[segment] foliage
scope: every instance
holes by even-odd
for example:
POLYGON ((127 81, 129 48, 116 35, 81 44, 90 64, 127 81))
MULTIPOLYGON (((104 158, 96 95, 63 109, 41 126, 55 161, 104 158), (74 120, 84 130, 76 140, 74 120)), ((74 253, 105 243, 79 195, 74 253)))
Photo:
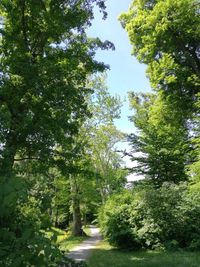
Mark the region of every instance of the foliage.
POLYGON ((88 38, 85 30, 91 25, 94 5, 98 6, 103 13, 103 17, 106 17, 104 0, 72 1, 61 0, 39 1, 4 0, 0 2, 0 66, 1 70, 0 77, 0 177, 1 187, 0 191, 1 207, 0 230, 2 239, 0 245, 2 266, 56 266, 60 256, 60 252, 49 239, 45 237, 45 231, 53 224, 67 224, 69 219, 69 213, 64 214, 63 209, 69 209, 68 192, 68 184, 63 177, 63 172, 67 177, 74 171, 70 161, 76 154, 76 150, 73 150, 75 139, 86 117, 90 116, 87 101, 88 96, 92 91, 87 85, 88 76, 97 72, 104 70, 108 67, 94 59, 95 52, 98 48, 103 49, 113 48, 111 42, 88 38), (57 171, 57 174, 51 173, 52 169, 57 171), (61 190, 64 184, 66 190, 61 190))
MULTIPOLYGON (((140 62, 147 64, 147 73, 152 87, 156 93, 156 101, 146 100, 149 96, 145 95, 143 99, 144 103, 137 103, 137 96, 132 98, 131 103, 136 111, 136 116, 134 116, 134 122, 141 133, 139 137, 132 134, 131 139, 134 151, 143 153, 143 157, 139 157, 139 169, 141 166, 142 172, 153 178, 159 178, 157 180, 178 182, 187 178, 186 170, 189 164, 194 161, 195 153, 189 156, 190 148, 196 150, 191 143, 191 138, 190 134, 194 131, 195 117, 199 116, 199 110, 197 104, 200 81, 200 61, 199 46, 200 32, 198 26, 200 22, 199 9, 199 0, 160 0, 156 1, 146 0, 134 0, 130 6, 129 11, 120 16, 120 20, 123 26, 129 34, 130 41, 133 47, 133 53, 140 62), (154 106, 150 108, 151 103, 154 106)), ((193 170, 198 167, 198 163, 193 165, 193 170)), ((132 154, 133 159, 138 157, 132 154)))
POLYGON ((0 211, 1 209, 0 218, 1 227, 0 232, 1 239, 0 248, 1 253, 0 258, 1 258, 0 262, 2 266, 18 266, 22 267, 35 266, 55 266, 61 256, 59 251, 45 235, 41 230, 44 222, 44 218, 39 207, 38 201, 34 198, 28 195, 26 190, 26 186, 22 177, 13 177, 8 181, 5 179, 1 178, 0 195, 0 211))
POLYGON ((99 215, 99 221, 101 229, 103 234, 107 239, 111 245, 117 246, 117 247, 138 249, 140 245, 138 241, 131 228, 130 219, 130 206, 132 202, 133 198, 131 192, 126 192, 115 195, 109 198, 103 207, 101 207, 99 215))
POLYGON ((106 72, 104 72, 100 75, 93 75, 88 81, 88 87, 92 89, 93 90, 93 94, 89 97, 88 101, 88 105, 89 109, 92 114, 92 117, 88 120, 90 127, 91 127, 113 123, 114 119, 119 119, 120 117, 122 102, 119 96, 118 95, 112 96, 109 92, 107 84, 106 85, 107 76, 106 72))
POLYGON ((115 119, 120 118, 121 107, 122 103, 120 98, 117 96, 113 96, 109 94, 108 89, 106 85, 106 75, 105 74, 93 78, 90 82, 93 89, 94 93, 90 99, 89 104, 90 110, 93 115, 91 119, 86 122, 86 128, 88 132, 89 130, 88 138, 90 153, 92 155, 91 160, 93 170, 95 170, 96 190, 100 193, 101 201, 103 202, 106 200, 107 196, 121 190, 124 186, 125 182, 126 171, 122 170, 121 165, 122 161, 119 155, 116 151, 116 144, 124 139, 124 134, 117 129, 114 123, 115 119))
POLYGON ((66 229, 69 225, 70 219, 71 221, 70 204, 71 197, 70 194, 70 184, 68 178, 69 177, 64 177, 60 174, 59 173, 54 177, 53 188, 53 193, 51 207, 52 213, 51 218, 52 216, 52 221, 56 227, 58 227, 62 229, 66 229))
POLYGON ((147 178, 151 179, 153 183, 160 186, 165 181, 177 183, 181 181, 187 180, 186 166, 191 159, 190 153, 191 149, 190 140, 187 128, 180 115, 180 109, 179 111, 173 107, 173 104, 166 100, 160 92, 158 95, 152 94, 138 94, 130 93, 130 102, 131 106, 134 110, 134 114, 131 118, 138 130, 136 134, 129 135, 128 139, 132 147, 131 153, 129 153, 132 161, 136 161, 137 165, 132 170, 143 175, 147 178))
POLYGON ((141 188, 138 186, 131 192, 125 192, 124 194, 111 197, 102 209, 100 213, 100 224, 104 235, 112 245, 120 247, 126 247, 135 249, 142 248, 149 248, 153 249, 160 248, 174 249, 179 247, 192 249, 199 249, 200 226, 198 219, 200 215, 200 196, 199 192, 195 192, 195 193, 187 191, 186 185, 181 185, 169 184, 165 183, 161 188, 141 188))
POLYGON ((85 225, 87 220, 92 221, 96 218, 97 209, 105 200, 109 195, 121 190, 125 183, 125 178, 126 172, 121 169, 121 159, 115 150, 116 143, 120 141, 123 137, 123 134, 118 130, 114 124, 114 119, 119 118, 121 103, 119 97, 110 95, 106 84, 106 76, 104 72, 102 75, 92 77, 88 81, 88 85, 94 92, 88 99, 88 106, 92 116, 86 120, 80 129, 79 135, 77 136, 75 145, 76 151, 75 156, 71 162, 71 166, 77 171, 73 173, 71 181, 71 190, 73 187, 73 192, 71 191, 72 202, 75 204, 72 209, 74 211, 76 205, 76 217, 79 221, 76 232, 82 234, 81 227, 80 216, 81 214, 85 225), (79 157, 76 156, 80 150, 81 152, 79 157))
POLYGON ((107 196, 112 194, 120 190, 124 186, 125 182, 125 178, 126 172, 122 170, 121 165, 122 161, 119 154, 116 151, 116 144, 122 140, 123 134, 118 130, 114 124, 110 124, 106 125, 101 125, 95 130, 93 138, 91 139, 92 161, 97 174, 96 180, 97 178, 97 185, 101 195, 102 203, 106 200, 107 196))
MULTIPOLYGON (((198 111, 197 113, 194 117, 193 120, 194 125, 193 130, 193 135, 194 157, 194 162, 190 165, 189 172, 191 179, 191 180, 194 185, 197 184, 197 187, 200 182, 200 115, 198 111)), ((196 104, 196 107, 199 112, 200 109, 200 92, 198 95, 198 100, 196 104)))
POLYGON ((8 174, 12 167, 16 153, 21 156, 17 159, 32 158, 49 161, 55 154, 55 148, 63 144, 72 142, 72 136, 77 132, 84 117, 88 114, 86 101, 86 97, 90 90, 85 86, 88 75, 104 69, 104 65, 95 61, 93 57, 97 48, 107 49, 112 45, 108 42, 103 43, 98 39, 92 40, 87 37, 85 29, 90 25, 90 21, 93 17, 93 7, 95 2, 104 9, 104 1, 88 1, 87 5, 80 1, 71 1, 69 5, 66 0, 41 2, 23 1, 1 1, 0 10, 3 23, 1 31, 1 89, 0 93, 1 107, 4 111, 4 115, 1 115, 1 141, 4 145, 1 151, 1 172, 8 174))
POLYGON ((166 96, 170 96, 170 101, 176 103, 176 107, 182 110, 182 116, 187 118, 191 111, 194 112, 196 99, 195 95, 198 93, 200 73, 199 43, 200 33, 198 26, 200 22, 199 11, 199 0, 160 0, 156 1, 146 0, 137 0, 133 1, 128 12, 121 15, 120 19, 122 24, 126 29, 129 35, 130 40, 133 47, 133 54, 137 57, 139 61, 147 64, 149 68, 147 72, 152 86, 155 90, 164 92, 166 96))

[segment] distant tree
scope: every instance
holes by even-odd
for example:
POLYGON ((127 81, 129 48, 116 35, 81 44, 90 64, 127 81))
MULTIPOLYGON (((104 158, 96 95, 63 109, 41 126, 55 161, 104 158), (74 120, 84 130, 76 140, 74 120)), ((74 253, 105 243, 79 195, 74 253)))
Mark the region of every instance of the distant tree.
POLYGON ((120 118, 121 108, 122 103, 120 98, 117 96, 111 96, 108 91, 108 88, 106 84, 106 75, 104 74, 94 78, 90 82, 92 87, 94 91, 93 97, 89 100, 89 107, 93 115, 89 121, 89 142, 91 151, 93 167, 97 175, 97 189, 100 193, 102 202, 105 202, 105 199, 111 194, 119 190, 123 187, 125 183, 125 179, 126 171, 122 170, 121 164, 122 160, 120 156, 116 150, 116 144, 124 139, 124 134, 118 130, 114 123, 116 119, 120 118))
POLYGON ((124 136, 114 125, 114 119, 119 118, 120 114, 121 100, 116 96, 111 96, 106 85, 106 74, 98 75, 88 80, 88 85, 94 93, 88 96, 88 107, 91 117, 85 120, 75 141, 73 154, 70 165, 74 167, 74 171, 70 175, 72 209, 73 217, 73 234, 77 236, 83 234, 81 218, 83 216, 86 220, 86 211, 97 209, 98 205, 104 201, 107 196, 115 191, 119 190, 125 184, 125 173, 120 166, 121 160, 119 156, 115 150, 115 146, 117 142, 121 141, 124 136))
POLYGON ((96 176, 97 182, 97 190, 100 192, 102 203, 104 203, 108 196, 116 192, 119 192, 121 188, 125 185, 126 179, 125 180, 126 171, 122 170, 122 160, 120 156, 116 151, 116 146, 118 142, 122 141, 124 137, 122 133, 112 124, 104 125, 98 127, 95 132, 92 141, 91 139, 92 162, 95 170, 98 175, 96 176))

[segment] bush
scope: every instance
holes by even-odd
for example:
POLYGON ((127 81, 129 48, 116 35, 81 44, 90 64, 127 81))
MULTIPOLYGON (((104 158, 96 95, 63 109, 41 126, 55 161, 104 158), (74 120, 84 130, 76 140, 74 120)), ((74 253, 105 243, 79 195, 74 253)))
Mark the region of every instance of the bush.
POLYGON ((190 192, 185 184, 178 185, 167 183, 160 188, 155 189, 149 186, 145 189, 140 189, 140 187, 136 187, 132 192, 126 192, 120 195, 111 197, 100 211, 99 220, 103 235, 107 238, 110 244, 120 247, 135 248, 133 249, 144 248, 149 248, 153 249, 160 248, 175 249, 180 247, 194 250, 200 248, 200 192, 190 192))
POLYGON ((40 231, 43 224, 42 219, 43 217, 36 199, 27 195, 27 188, 22 179, 18 177, 13 177, 8 180, 1 177, 0 180, 0 234, 1 238, 0 243, 0 266, 18 267, 41 266, 47 266, 52 267, 57 265, 61 255, 59 250, 51 244, 51 240, 45 237, 44 231, 40 231))
POLYGON ((186 246, 191 250, 200 250, 200 191, 190 191, 184 198, 182 208, 184 213, 185 223, 183 233, 187 241, 186 246))
POLYGON ((144 191, 142 204, 139 209, 139 211, 142 217, 142 223, 140 226, 139 232, 144 228, 143 235, 144 236, 140 235, 141 238, 146 237, 143 241, 143 245, 151 248, 158 247, 159 245, 167 247, 169 242, 175 240, 181 244, 178 245, 182 246, 183 241, 184 237, 182 236, 184 224, 184 216, 181 210, 182 199, 187 186, 183 185, 178 186, 174 184, 165 183, 161 188, 157 189, 152 188, 144 191))
POLYGON ((133 230, 131 226, 130 215, 130 208, 132 200, 132 194, 128 191, 120 195, 116 195, 109 199, 105 205, 101 209, 99 215, 99 220, 101 228, 103 234, 108 240, 110 244, 118 247, 125 248, 138 248, 140 245, 138 241, 136 236, 134 235, 133 230))

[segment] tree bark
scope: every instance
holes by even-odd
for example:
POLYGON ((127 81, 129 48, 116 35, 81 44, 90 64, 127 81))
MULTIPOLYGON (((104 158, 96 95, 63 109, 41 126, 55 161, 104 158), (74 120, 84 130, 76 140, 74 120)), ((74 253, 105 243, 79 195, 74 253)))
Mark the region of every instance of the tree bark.
POLYGON ((2 152, 2 156, 0 160, 0 176, 8 177, 12 176, 13 172, 14 158, 17 150, 16 145, 16 140, 15 135, 11 133, 9 133, 4 147, 2 152))
POLYGON ((73 236, 82 236, 83 234, 81 218, 80 205, 79 192, 76 180, 76 178, 71 175, 70 179, 71 185, 71 195, 72 205, 73 219, 72 232, 73 236))

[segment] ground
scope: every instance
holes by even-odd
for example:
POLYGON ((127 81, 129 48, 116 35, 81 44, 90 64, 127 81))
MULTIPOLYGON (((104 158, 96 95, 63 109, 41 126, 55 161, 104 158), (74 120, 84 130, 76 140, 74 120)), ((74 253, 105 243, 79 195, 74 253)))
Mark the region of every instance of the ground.
POLYGON ((116 267, 200 267, 200 253, 198 252, 174 251, 176 252, 152 251, 121 251, 112 247, 106 242, 101 242, 101 244, 95 248, 87 261, 89 267, 109 267, 107 266, 116 267))
POLYGON ((88 257, 93 249, 95 249, 95 248, 102 239, 99 229, 94 226, 91 226, 90 229, 91 233, 90 235, 91 237, 81 243, 81 244, 74 248, 70 250, 70 251, 67 255, 68 257, 77 261, 85 261, 88 257))
MULTIPOLYGON (((200 267, 200 252, 176 251, 172 251, 168 252, 164 251, 130 251, 120 250, 112 247, 105 241, 103 241, 98 228, 91 226, 90 229, 90 238, 83 241, 75 238, 76 244, 72 240, 71 249, 69 246, 69 252, 65 255, 77 261, 85 261, 88 263, 88 267, 109 267, 107 266, 116 267, 200 267)), ((69 238, 63 241, 70 244, 69 238)))

